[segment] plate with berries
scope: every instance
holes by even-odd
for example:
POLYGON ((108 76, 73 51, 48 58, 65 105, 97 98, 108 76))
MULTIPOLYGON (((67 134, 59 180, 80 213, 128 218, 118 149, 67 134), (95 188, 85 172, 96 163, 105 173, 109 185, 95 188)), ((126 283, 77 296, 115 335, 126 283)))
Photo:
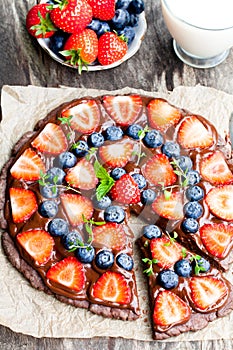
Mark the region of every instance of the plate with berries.
POLYGON ((145 7, 143 0, 102 0, 97 2, 93 0, 41 0, 38 4, 34 6, 28 11, 26 19, 26 27, 29 33, 36 38, 40 46, 55 60, 63 65, 76 69, 80 74, 83 70, 92 71, 96 71, 113 68, 119 65, 133 56, 139 49, 147 29, 147 25, 144 11, 145 7))

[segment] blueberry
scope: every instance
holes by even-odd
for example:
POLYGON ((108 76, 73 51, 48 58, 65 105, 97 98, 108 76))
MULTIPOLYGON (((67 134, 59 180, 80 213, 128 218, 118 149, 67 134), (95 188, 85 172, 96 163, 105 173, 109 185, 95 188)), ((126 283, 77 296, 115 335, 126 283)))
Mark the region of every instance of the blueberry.
POLYGON ((69 233, 69 227, 67 222, 63 219, 59 218, 56 218, 49 222, 48 229, 49 233, 54 236, 63 236, 69 233))
POLYGON ((160 238, 162 236, 162 232, 160 228, 156 225, 150 224, 151 225, 144 226, 143 230, 143 234, 147 239, 160 238))
POLYGON ((42 196, 48 199, 57 198, 59 194, 58 188, 56 186, 52 185, 47 185, 43 186, 40 186, 40 192, 42 196))
POLYGON ((108 127, 104 132, 104 135, 106 140, 114 141, 119 140, 123 137, 123 132, 121 128, 116 126, 112 126, 108 127))
POLYGON ((179 276, 184 277, 190 277, 190 275, 192 271, 192 266, 188 259, 182 259, 178 261, 177 261, 174 266, 174 270, 179 276))
POLYGON ((112 267, 112 266, 114 262, 114 256, 112 252, 107 250, 102 250, 96 254, 95 261, 97 267, 101 269, 106 269, 112 267))
POLYGON ((188 218, 184 220, 181 225, 182 230, 186 233, 195 233, 197 232, 199 228, 199 224, 198 224, 197 220, 196 220, 192 218, 188 218))
POLYGON ((126 40, 127 45, 129 46, 133 41, 135 37, 135 31, 132 26, 127 26, 117 32, 119 36, 123 35, 126 40))
POLYGON ((127 9, 129 5, 132 0, 117 0, 115 6, 116 9, 123 9, 127 10, 127 9))
POLYGON ((141 126, 137 124, 133 124, 131 125, 127 128, 125 133, 130 137, 137 140, 139 139, 139 135, 140 131, 144 130, 143 129, 142 126, 141 126))
POLYGON ((124 269, 128 271, 131 271, 133 268, 134 264, 133 260, 131 256, 125 253, 123 253, 119 254, 116 258, 116 261, 117 265, 124 269))
POLYGON ((54 164, 55 164, 59 167, 63 169, 70 168, 74 167, 77 162, 77 158, 76 157, 73 153, 69 152, 62 152, 56 159, 55 157, 54 164))
POLYGON ((133 175, 132 173, 132 176, 134 180, 137 184, 139 189, 141 189, 145 188, 147 184, 146 180, 144 176, 138 173, 134 173, 133 175))
POLYGON ((73 150, 74 148, 74 153, 77 157, 82 158, 80 157, 84 157, 88 154, 88 150, 89 148, 87 142, 83 140, 80 140, 74 145, 73 150))
POLYGON ((189 202, 184 205, 184 215, 189 218, 197 219, 201 217, 203 213, 203 209, 202 205, 198 202, 196 201, 192 201, 194 202, 189 202))
POLYGON ((160 271, 157 277, 157 281, 159 285, 166 289, 171 289, 176 288, 179 282, 179 278, 177 274, 174 271, 167 269, 160 271))
POLYGON ((111 30, 109 23, 104 21, 100 21, 100 27, 98 31, 96 33, 99 38, 102 34, 103 34, 107 32, 110 32, 111 30))
POLYGON ((144 1, 142 0, 132 0, 129 5, 128 9, 130 13, 132 13, 139 14, 143 12, 145 8, 144 1))
POLYGON ((153 203, 156 197, 156 192, 151 189, 147 189, 143 191, 142 190, 141 196, 141 200, 142 204, 147 205, 149 205, 153 203))
POLYGON ((57 167, 53 167, 48 170, 46 174, 47 176, 46 181, 50 182, 51 184, 60 185, 62 184, 64 179, 66 175, 66 174, 62 169, 57 167))
POLYGON ((97 132, 95 132, 88 136, 88 137, 87 141, 89 146, 91 147, 95 147, 97 148, 103 145, 104 143, 104 138, 102 134, 97 132))
POLYGON ((91 263, 93 260, 95 256, 95 249, 91 246, 87 245, 89 246, 86 246, 79 248, 75 251, 75 254, 78 260, 83 263, 91 263))
POLYGON ((115 180, 119 180, 121 177, 122 176, 125 174, 126 174, 126 173, 125 169, 118 167, 116 168, 115 168, 111 171, 110 176, 115 180))
POLYGON ((200 177, 200 173, 198 171, 194 170, 189 170, 191 171, 188 171, 186 175, 188 182, 189 185, 194 185, 200 182, 201 178, 200 177))
POLYGON ((187 172, 187 171, 192 169, 193 163, 190 157, 186 156, 180 156, 176 158, 176 160, 178 164, 182 171, 187 172))
POLYGON ((81 245, 79 244, 83 242, 83 239, 80 233, 76 230, 73 230, 69 232, 64 236, 62 236, 62 244, 64 245, 65 249, 70 250, 81 245))
POLYGON ((50 200, 46 200, 41 203, 39 207, 39 212, 43 217, 47 218, 51 218, 55 216, 57 214, 58 210, 58 206, 56 202, 50 200))
POLYGON ((130 14, 130 21, 128 25, 133 27, 137 27, 139 23, 139 16, 136 14, 132 14, 134 13, 130 14))
POLYGON ((104 216, 104 220, 107 222, 114 222, 119 224, 120 223, 124 221, 125 217, 125 212, 123 208, 119 206, 115 205, 117 206, 109 206, 109 207, 105 209, 104 216))
POLYGON ((64 45, 69 36, 69 34, 59 30, 55 32, 51 38, 50 36, 49 45, 49 49, 58 56, 62 59, 64 60, 64 56, 59 53, 59 52, 63 50, 64 45))
POLYGON ((117 9, 114 16, 111 20, 110 22, 110 26, 115 30, 119 30, 122 29, 127 26, 130 20, 130 16, 128 11, 123 9, 117 9))
POLYGON ((179 144, 176 143, 172 141, 168 141, 163 145, 161 149, 163 154, 165 154, 168 158, 177 157, 180 155, 180 148, 179 144))
POLYGON ((102 197, 99 201, 96 197, 94 197, 93 202, 94 207, 101 210, 104 210, 111 205, 111 199, 107 196, 102 197))
POLYGON ((194 259, 192 264, 193 264, 194 269, 197 268, 198 268, 198 271, 201 272, 205 273, 205 272, 209 271, 210 267, 210 263, 205 259, 202 256, 199 260, 195 259, 194 259))
POLYGON ((143 139, 144 144, 149 148, 155 148, 161 146, 163 143, 163 138, 162 134, 158 131, 154 129, 155 130, 148 131, 143 139))
POLYGON ((101 23, 99 19, 93 19, 90 24, 86 27, 90 29, 91 29, 96 32, 100 29, 101 25, 101 23))
POLYGON ((187 188, 186 192, 186 196, 189 201, 198 201, 204 198, 204 190, 199 186, 195 185, 193 186, 189 186, 191 187, 187 188))

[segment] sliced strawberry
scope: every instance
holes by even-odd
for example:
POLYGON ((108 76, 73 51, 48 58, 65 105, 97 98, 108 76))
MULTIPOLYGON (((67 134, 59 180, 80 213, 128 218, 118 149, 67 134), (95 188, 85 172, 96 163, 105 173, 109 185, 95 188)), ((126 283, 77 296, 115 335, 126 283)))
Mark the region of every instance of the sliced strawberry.
POLYGON ((176 108, 171 105, 166 101, 158 98, 156 99, 151 100, 147 106, 148 118, 149 126, 156 129, 163 131, 166 131, 166 129, 173 125, 176 125, 179 121, 181 117, 181 111, 177 108, 176 108))
POLYGON ((108 301, 120 304, 122 305, 129 304, 131 300, 131 290, 128 284, 126 279, 122 274, 115 272, 111 271, 107 271, 100 277, 94 285, 93 288, 92 292, 94 297, 103 301, 108 301))
POLYGON ((103 164, 107 166, 108 167, 123 167, 127 164, 131 157, 133 152, 133 144, 130 142, 124 140, 122 141, 117 142, 110 144, 101 146, 99 149, 99 156, 103 164))
POLYGON ((61 198, 61 202, 63 206, 68 217, 68 219, 71 225, 75 226, 84 223, 84 217, 88 220, 92 218, 93 212, 93 208, 91 200, 81 195, 77 194, 64 193, 59 197, 61 198))
POLYGON ((12 214, 13 219, 14 223, 21 223, 26 221, 32 216, 34 212, 36 212, 38 208, 37 201, 36 197, 33 191, 24 189, 22 188, 15 188, 11 187, 9 191, 10 195, 10 199, 12 214))
POLYGON ((128 174, 124 174, 120 179, 116 181, 111 190, 110 193, 112 199, 120 203, 126 204, 130 204, 137 203, 140 201, 140 191, 137 184, 131 175, 128 174))
POLYGON ((114 249, 121 249, 126 245, 127 237, 126 239, 126 234, 121 224, 113 223, 110 223, 110 222, 100 226, 95 226, 93 229, 93 245, 96 247, 104 247, 114 249))
POLYGON ((178 141, 182 147, 187 148, 205 148, 210 147, 213 143, 214 142, 213 137, 211 133, 199 119, 195 116, 187 116, 181 124, 179 129, 178 132, 178 141))
POLYGON ((216 308, 219 303, 223 303, 225 298, 228 294, 228 290, 225 283, 221 280, 215 277, 211 276, 203 276, 201 277, 192 277, 189 282, 191 293, 191 298, 193 302, 197 308, 203 311, 208 311, 208 309, 214 306, 216 308))
POLYGON ((218 258, 224 258, 229 251, 232 245, 233 233, 233 226, 223 224, 223 223, 217 224, 219 223, 213 223, 209 224, 205 224, 201 227, 199 231, 202 242, 209 253, 218 258))
POLYGON ((232 221, 233 219, 233 185, 226 185, 224 186, 216 187, 210 190, 206 196, 205 200, 209 208, 213 215, 227 221, 232 221))
POLYGON ((130 95, 126 96, 104 96, 103 100, 103 104, 108 113, 113 120, 118 124, 123 126, 127 126, 133 124, 140 114, 140 113, 142 109, 142 100, 140 96, 138 95, 130 95))
POLYGON ((202 159, 200 166, 200 171, 202 176, 204 180, 209 181, 211 184, 216 185, 227 184, 233 182, 233 175, 226 162, 223 153, 219 151, 216 151, 210 155, 206 158, 202 159))
POLYGON ((54 155, 59 154, 67 150, 68 145, 66 137, 62 130, 60 126, 53 123, 48 123, 35 139, 31 142, 32 146, 39 150, 39 151, 43 153, 54 154, 54 155))
POLYGON ((85 284, 85 275, 82 263, 81 263, 74 257, 67 257, 54 265, 48 270, 46 275, 47 279, 51 281, 62 285, 68 288, 77 292, 79 292, 84 288, 85 284))
POLYGON ((39 172, 45 172, 45 167, 42 160, 41 159, 37 154, 35 151, 30 148, 27 148, 17 160, 12 167, 10 171, 11 175, 15 178, 17 179, 21 179, 27 181, 32 181, 39 180, 41 176, 39 172))
POLYGON ((180 220, 184 217, 183 208, 183 201, 182 194, 178 192, 174 192, 168 197, 170 198, 166 198, 164 194, 159 195, 152 204, 152 209, 160 216, 167 219, 174 220, 180 220))
POLYGON ((54 244, 54 240, 50 235, 49 233, 43 230, 37 229, 34 230, 26 231, 18 234, 16 238, 17 242, 22 246, 33 259, 36 264, 39 265, 43 265, 47 263, 50 259, 53 251, 54 244))
POLYGON ((153 316, 153 320, 156 325, 164 327, 168 327, 168 326, 186 322, 191 317, 191 311, 188 305, 178 296, 174 293, 170 291, 164 290, 159 293, 155 301, 153 316))
POLYGON ((177 179, 177 177, 171 165, 167 156, 163 154, 156 154, 147 161, 143 167, 142 170, 143 173, 146 178, 151 184, 156 185, 163 183, 163 186, 169 186, 175 183, 177 179))
POLYGON ((97 103, 93 100, 85 100, 80 103, 62 112, 62 117, 66 117, 67 118, 72 117, 70 122, 72 129, 73 129, 83 134, 87 134, 93 132, 98 127, 100 120, 100 111, 97 103))
POLYGON ((89 190, 95 188, 97 183, 98 183, 98 179, 96 178, 94 169, 93 165, 84 158, 77 163, 75 167, 71 168, 71 169, 67 174, 65 178, 65 179, 70 185, 70 186, 84 190, 89 190))
POLYGON ((150 248, 151 250, 152 258, 158 260, 157 266, 164 268, 168 268, 172 266, 176 262, 182 258, 182 248, 178 243, 174 242, 171 241, 168 237, 162 236, 163 237, 152 239, 150 242, 150 248))

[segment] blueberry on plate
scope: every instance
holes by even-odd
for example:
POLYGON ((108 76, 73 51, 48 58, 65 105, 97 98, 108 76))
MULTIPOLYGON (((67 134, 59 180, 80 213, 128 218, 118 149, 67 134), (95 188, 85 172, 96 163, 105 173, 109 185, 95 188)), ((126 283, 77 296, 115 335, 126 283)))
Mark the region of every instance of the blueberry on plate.
POLYGON ((115 6, 116 9, 123 9, 127 10, 127 9, 129 5, 132 0, 117 0, 115 6))
POLYGON ((102 22, 98 19, 92 19, 92 20, 87 26, 87 28, 91 29, 96 32, 100 29, 101 23, 102 22))
POLYGON ((143 234, 145 238, 149 239, 160 238, 162 236, 162 232, 160 228, 156 225, 151 224, 149 225, 144 226, 143 230, 143 234))
POLYGON ((59 53, 59 52, 63 50, 64 45, 67 40, 69 36, 69 34, 65 32, 58 30, 50 37, 49 44, 49 48, 51 51, 62 59, 64 60, 64 56, 59 53))
POLYGON ((62 243, 65 248, 65 249, 70 250, 76 247, 78 247, 83 243, 83 239, 80 233, 76 230, 71 230, 73 231, 69 231, 66 235, 62 236, 62 243))
POLYGON ((125 218, 125 212, 123 208, 119 206, 115 205, 116 206, 110 206, 105 209, 104 214, 104 220, 107 222, 113 222, 118 223, 118 224, 123 222, 125 218))
POLYGON ((76 156, 72 153, 67 151, 68 152, 63 152, 61 153, 55 158, 54 163, 55 164, 59 167, 63 169, 71 168, 74 167, 77 162, 77 160, 76 156))
POLYGON ((121 128, 116 126, 111 126, 107 128, 104 132, 105 139, 110 141, 114 141, 122 139, 123 135, 123 132, 121 128))
POLYGON ((47 200, 45 201, 43 201, 39 206, 39 211, 40 215, 46 218, 51 218, 55 216, 57 214, 58 210, 58 206, 56 202, 55 201, 47 200))
POLYGON ((201 179, 200 174, 198 171, 194 170, 191 170, 187 172, 186 176, 188 181, 188 185, 192 185, 191 186, 199 183, 201 179))
POLYGON ((43 186, 40 186, 40 192, 43 197, 47 199, 50 199, 57 198, 59 194, 58 188, 54 185, 47 185, 43 186))
POLYGON ((124 168, 118 167, 116 168, 115 168, 110 172, 110 176, 115 180, 119 180, 125 173, 126 175, 126 170, 124 168))
POLYGON ((194 268, 194 270, 198 270, 198 274, 200 272, 206 273, 205 272, 209 271, 210 267, 210 264, 205 258, 201 257, 201 258, 197 260, 198 259, 194 259, 192 263, 194 268))
POLYGON ((97 209, 104 210, 111 205, 111 201, 110 197, 108 197, 107 195, 103 197, 99 200, 98 201, 96 197, 93 198, 93 206, 97 209))
POLYGON ((127 26, 130 20, 130 16, 128 11, 124 9, 117 9, 114 16, 111 20, 110 22, 110 26, 115 30, 119 30, 122 29, 127 26))
POLYGON ((93 246, 87 245, 86 246, 78 248, 77 249, 75 252, 75 254, 78 260, 83 263, 90 263, 94 260, 95 254, 95 250, 93 246))
POLYGON ((192 271, 192 266, 189 260, 185 259, 180 259, 182 260, 177 261, 174 266, 174 270, 179 276, 184 277, 190 277, 190 275, 192 271))
POLYGON ((131 256, 125 253, 119 253, 121 254, 117 255, 116 260, 117 265, 124 269, 128 271, 131 271, 133 268, 134 264, 133 260, 131 256))
POLYGON ((198 201, 204 198, 204 190, 199 186, 195 185, 193 186, 189 186, 191 187, 187 188, 186 192, 186 196, 189 201, 198 201))
POLYGON ((192 218, 188 218, 184 220, 181 225, 182 230, 186 233, 195 233, 197 232, 199 228, 199 224, 198 221, 192 218))
POLYGON ((186 156, 180 156, 176 158, 176 160, 180 168, 183 172, 187 172, 187 171, 192 169, 193 163, 190 157, 186 156))
POLYGON ((112 267, 112 266, 114 262, 114 256, 112 252, 107 250, 101 250, 96 254, 95 261, 97 267, 101 269, 106 269, 112 267))
POLYGON ((139 15, 135 14, 131 13, 133 14, 130 14, 130 21, 128 25, 132 27, 137 27, 139 23, 139 15))
POLYGON ((132 0, 129 5, 128 10, 131 13, 139 14, 143 12, 145 8, 145 5, 143 0, 132 0))
POLYGON ((161 149, 163 154, 165 154, 168 158, 177 157, 180 155, 180 148, 179 144, 172 141, 168 141, 163 145, 161 149))
POLYGON ((162 145, 163 143, 163 137, 161 133, 157 130, 153 129, 153 130, 148 131, 143 139, 144 144, 149 148, 156 148, 162 145))
POLYGON ((76 156, 80 158, 83 157, 85 157, 88 153, 89 148, 87 142, 83 140, 79 140, 73 147, 73 151, 76 156))
POLYGON ((117 32, 119 36, 123 35, 126 40, 127 45, 129 46, 133 41, 135 37, 135 31, 132 26, 127 26, 117 32))
POLYGON ((164 270, 163 270, 158 273, 157 280, 158 284, 164 288, 165 289, 171 289, 176 288, 179 282, 179 278, 177 274, 172 270, 166 269, 164 270))
POLYGON ((139 137, 139 133, 143 130, 142 126, 138 124, 133 124, 129 126, 128 127, 125 132, 126 134, 127 135, 132 138, 136 140, 137 140, 141 137, 139 137))
POLYGON ((192 201, 194 202, 189 202, 184 205, 184 215, 189 218, 197 219, 201 217, 203 213, 203 209, 202 205, 198 202, 196 201, 192 201))
POLYGON ((51 235, 54 236, 63 236, 69 233, 69 228, 68 224, 64 219, 60 218, 54 218, 53 220, 49 222, 48 226, 48 230, 51 235))
POLYGON ((153 203, 156 197, 156 192, 154 190, 150 189, 145 189, 147 190, 142 191, 141 196, 141 201, 143 205, 149 205, 153 203))
POLYGON ((109 23, 104 21, 100 21, 100 27, 98 31, 96 33, 99 38, 102 34, 103 34, 107 32, 110 32, 111 30, 109 23))
POLYGON ((52 184, 57 185, 61 185, 63 182, 66 175, 66 174, 62 169, 57 167, 53 167, 48 170, 46 174, 47 176, 46 181, 50 182, 52 184))
POLYGON ((141 189, 145 188, 147 184, 146 180, 144 176, 138 173, 135 173, 131 175, 136 183, 137 183, 139 189, 141 189))
POLYGON ((102 134, 98 132, 93 132, 90 136, 89 134, 87 141, 89 146, 92 147, 98 148, 99 147, 103 145, 104 143, 104 138, 102 134))

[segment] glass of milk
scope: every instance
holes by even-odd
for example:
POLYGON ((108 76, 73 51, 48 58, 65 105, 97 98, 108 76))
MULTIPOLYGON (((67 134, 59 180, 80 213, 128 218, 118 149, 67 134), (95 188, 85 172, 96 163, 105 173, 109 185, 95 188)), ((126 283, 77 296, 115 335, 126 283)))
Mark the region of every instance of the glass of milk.
POLYGON ((173 38, 173 46, 176 54, 184 63, 197 68, 208 68, 216 66, 225 60, 229 53, 230 48, 233 46, 233 0, 161 0, 162 10, 164 20, 169 31, 173 38))

